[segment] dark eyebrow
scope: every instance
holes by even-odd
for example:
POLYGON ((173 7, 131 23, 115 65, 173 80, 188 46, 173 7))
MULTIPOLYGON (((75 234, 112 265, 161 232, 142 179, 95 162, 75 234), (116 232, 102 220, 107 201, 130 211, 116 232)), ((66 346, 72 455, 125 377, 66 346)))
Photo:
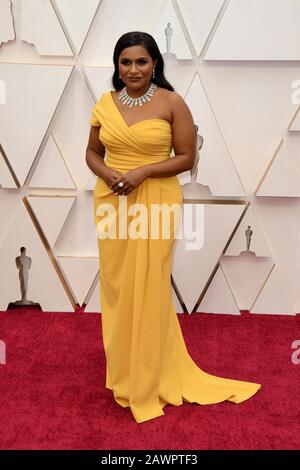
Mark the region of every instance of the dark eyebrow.
MULTIPOLYGON (((144 59, 148 60, 148 58, 146 57, 140 57, 136 60, 144 59)), ((122 57, 120 60, 127 59, 125 60, 130 60, 126 57, 122 57)))

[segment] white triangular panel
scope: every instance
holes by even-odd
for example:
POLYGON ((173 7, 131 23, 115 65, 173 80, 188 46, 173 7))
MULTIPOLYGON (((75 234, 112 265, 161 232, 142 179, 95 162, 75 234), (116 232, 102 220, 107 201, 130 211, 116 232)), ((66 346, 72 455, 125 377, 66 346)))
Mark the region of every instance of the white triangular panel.
POLYGON ((78 194, 78 198, 74 204, 70 213, 62 229, 54 248, 55 252, 58 256, 85 257, 98 257, 99 253, 98 248, 96 228, 94 220, 94 209, 93 194, 89 191, 83 191, 78 194))
POLYGON ((0 79, 0 105, 5 105, 6 103, 6 85, 5 81, 4 81, 0 79))
POLYGON ((300 138, 296 139, 290 137, 289 139, 283 140, 265 176, 256 193, 257 196, 300 197, 300 163, 297 159, 297 155, 299 152, 300 138))
POLYGON ((5 188, 16 188, 16 185, 14 180, 6 164, 3 156, 1 152, 0 153, 0 187, 5 188))
POLYGON ((63 270, 65 274, 67 280, 79 304, 82 305, 83 301, 84 301, 99 268, 99 262, 98 258, 70 257, 59 257, 58 259, 63 270))
POLYGON ((85 190, 91 190, 93 191, 95 187, 97 181, 97 177, 91 170, 90 175, 86 181, 86 182, 83 188, 85 190))
POLYGON ((290 296, 290 300, 299 313, 300 299, 300 280, 299 276, 300 272, 300 253, 299 249, 300 245, 300 198, 281 198, 268 197, 264 198, 257 198, 255 206, 255 211, 259 219, 263 225, 265 237, 269 247, 272 251, 272 255, 275 263, 280 267, 280 272, 288 289, 290 296))
POLYGON ((15 39, 15 33, 13 23, 13 19, 11 9, 12 4, 10 0, 1 0, 0 5, 0 46, 4 43, 15 39))
POLYGON ((195 74, 197 67, 194 63, 190 64, 185 62, 183 70, 178 62, 169 62, 168 60, 165 64, 165 73, 166 77, 174 87, 176 92, 178 93, 184 98, 187 92, 195 74))
POLYGON ((289 125, 289 130, 292 131, 296 131, 294 132, 300 131, 300 107, 292 122, 290 126, 289 125))
POLYGON ((250 312, 258 314, 281 314, 292 315, 297 313, 292 305, 290 298, 290 294, 289 289, 283 275, 279 271, 276 265, 260 293, 250 312))
POLYGON ((174 252, 174 262, 173 275, 184 302, 189 312, 191 312, 199 297, 225 246, 227 241, 238 221, 244 208, 243 205, 208 204, 204 206, 204 219, 202 219, 201 212, 199 212, 199 224, 195 218, 196 209, 194 204, 184 204, 183 217, 183 238, 176 240, 174 252), (197 240, 201 240, 201 236, 204 229, 204 248, 190 249, 191 246, 197 247, 195 242, 188 246, 189 240, 186 238, 196 230, 197 236, 197 240), (192 212, 193 218, 191 219, 187 206, 193 206, 192 212), (193 229, 191 225, 192 219, 193 229), (190 273, 187 277, 186 273, 190 273))
POLYGON ((44 233, 51 247, 53 247, 75 200, 75 196, 45 197, 35 197, 28 197, 31 206, 44 233))
POLYGON ((223 4, 223 0, 178 0, 177 3, 182 15, 195 48, 197 55, 200 55, 214 23, 223 4))
POLYGON ((43 152, 40 158, 29 185, 32 188, 61 188, 72 189, 76 188, 71 176, 60 152, 51 134, 50 135, 43 152))
POLYGON ((193 115, 195 124, 199 126, 198 132, 203 138, 203 146, 201 150, 201 157, 198 164, 197 182, 205 186, 208 186, 212 194, 216 196, 244 196, 245 193, 230 155, 206 94, 201 83, 199 75, 197 73, 185 99, 193 115))
POLYGON ((99 4, 101 0, 85 0, 84 2, 80 2, 72 0, 56 0, 56 4, 62 16, 64 22, 66 26, 77 51, 79 53, 89 29, 99 4))
POLYGON ((250 250, 258 256, 271 257, 271 253, 267 245, 260 227, 259 222, 251 205, 243 218, 229 246, 226 251, 225 256, 239 256, 243 251, 247 250, 247 239, 245 233, 249 226, 253 233, 252 234, 250 240, 250 250))
POLYGON ((86 163, 85 156, 90 128, 89 122, 94 102, 88 90, 85 82, 78 71, 72 75, 72 81, 63 96, 61 110, 55 121, 53 128, 53 135, 76 184, 78 188, 83 188, 84 183, 90 175, 90 170, 86 163))
POLYGON ((100 292, 99 279, 98 282, 95 287, 91 296, 86 306, 84 311, 86 312, 97 313, 102 313, 101 303, 100 292))
POLYGON ((298 0, 290 0, 286 1, 282 0, 231 0, 221 21, 210 45, 204 57, 207 60, 300 60, 300 9, 298 0))
POLYGON ((216 273, 213 278, 204 296, 197 309, 197 312, 205 313, 226 314, 240 315, 240 311, 238 307, 227 282, 225 278, 222 270, 220 266, 219 266, 216 273))
POLYGON ((21 197, 19 191, 14 191, 7 189, 0 189, 0 212, 1 216, 0 233, 0 248, 2 244, 7 232, 9 229, 15 216, 15 212, 16 212, 20 203, 21 197))
POLYGON ((220 262, 222 269, 231 288, 240 310, 250 310, 260 290, 270 273, 274 265, 274 264, 271 258, 263 257, 256 257, 254 252, 244 252, 239 256, 222 256, 220 262))
POLYGON ((21 39, 35 46, 39 54, 49 56, 53 55, 58 56, 73 56, 73 54, 50 1, 51 0, 44 0, 40 1, 32 0, 21 0, 21 39))
POLYGON ((3 145, 14 171, 22 186, 47 129, 70 74, 72 67, 64 66, 13 64, 0 64, 0 74, 9 84, 9 92, 6 106, 0 106, 0 141, 3 145))
POLYGON ((166 38, 165 30, 169 22, 172 30, 170 45, 170 53, 175 55, 178 60, 191 60, 192 58, 191 52, 187 43, 183 32, 182 27, 174 10, 171 0, 168 0, 166 4, 163 12, 157 24, 153 35, 162 54, 165 54, 167 51, 166 38))
MULTIPOLYGON (((294 63, 283 67, 281 63, 263 64, 258 67, 245 63, 217 63, 201 66, 201 79, 211 105, 243 185, 247 193, 254 192, 280 141, 282 134, 295 111, 295 106, 291 100, 291 83, 300 73, 300 67, 294 63)), ((200 127, 199 132, 203 122, 199 122, 200 127)), ((202 120, 207 118, 203 115, 202 120)))
POLYGON ((112 85, 111 80, 113 73, 113 67, 84 67, 84 70, 92 91, 96 100, 98 100, 103 93, 109 90, 114 90, 112 85))
POLYGON ((18 209, 7 233, 0 250, 0 283, 1 287, 0 306, 0 310, 6 310, 9 303, 20 299, 21 295, 19 279, 19 273, 14 259, 20 255, 20 249, 23 245, 26 249, 26 255, 31 258, 31 267, 28 274, 28 300, 39 303, 43 311, 72 311, 73 309, 47 253, 37 232, 22 202, 20 202, 18 209))

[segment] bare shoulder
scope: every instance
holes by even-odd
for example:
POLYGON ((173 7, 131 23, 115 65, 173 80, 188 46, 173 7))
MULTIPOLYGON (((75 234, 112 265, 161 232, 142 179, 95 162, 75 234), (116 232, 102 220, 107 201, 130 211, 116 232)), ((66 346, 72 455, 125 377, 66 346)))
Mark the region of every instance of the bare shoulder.
POLYGON ((180 96, 177 92, 173 91, 160 87, 158 89, 160 94, 162 98, 167 99, 170 103, 182 99, 181 94, 180 96))
POLYGON ((168 107, 171 113, 172 117, 173 124, 176 122, 180 127, 183 123, 188 124, 193 124, 193 118, 190 110, 183 97, 179 93, 172 91, 167 90, 166 98, 168 103, 168 107))
POLYGON ((183 110, 188 111, 188 107, 185 101, 181 95, 175 91, 165 90, 167 89, 163 89, 162 88, 164 97, 167 101, 169 108, 170 109, 172 113, 176 112, 182 112, 183 110))
POLYGON ((163 88, 158 88, 162 99, 165 103, 170 115, 172 122, 175 116, 184 118, 188 116, 190 119, 191 115, 189 108, 186 103, 184 99, 180 94, 175 91, 171 91, 163 88))
POLYGON ((178 93, 174 91, 169 93, 168 98, 169 103, 173 111, 186 109, 187 111, 188 107, 185 101, 182 96, 178 93))

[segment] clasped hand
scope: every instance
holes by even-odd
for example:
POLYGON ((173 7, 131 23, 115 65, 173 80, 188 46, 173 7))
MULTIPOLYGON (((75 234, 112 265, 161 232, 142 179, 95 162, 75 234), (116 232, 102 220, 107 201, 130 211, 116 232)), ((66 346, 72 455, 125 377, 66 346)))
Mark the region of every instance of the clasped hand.
POLYGON ((127 195, 139 186, 146 178, 146 173, 142 166, 141 167, 131 170, 124 174, 121 173, 116 170, 112 169, 112 173, 108 179, 108 185, 113 192, 120 195, 127 195), (121 188, 119 185, 122 181, 123 185, 121 188))

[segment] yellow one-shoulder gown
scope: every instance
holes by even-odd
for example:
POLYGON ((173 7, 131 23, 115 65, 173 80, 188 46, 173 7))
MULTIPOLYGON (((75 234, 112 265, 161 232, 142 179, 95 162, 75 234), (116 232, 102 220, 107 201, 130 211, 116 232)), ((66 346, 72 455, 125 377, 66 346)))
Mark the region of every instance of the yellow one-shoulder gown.
MULTIPOLYGON (((175 239, 173 230, 170 239, 160 236, 156 238, 138 238, 121 236, 119 231, 120 221, 116 216, 115 237, 97 237, 99 249, 100 294, 102 315, 103 342, 106 359, 106 387, 112 390, 116 402, 123 407, 129 407, 138 424, 165 414, 163 409, 166 404, 181 405, 184 401, 203 405, 226 401, 240 403, 253 395, 261 388, 259 384, 213 376, 201 370, 192 359, 187 350, 173 303, 171 281, 172 257, 175 239)), ((89 124, 100 127, 99 137, 106 149, 105 164, 123 173, 140 166, 169 159, 172 147, 171 124, 163 119, 147 119, 128 126, 113 99, 110 91, 103 93, 93 108, 89 124)), ((105 215, 98 208, 104 204, 111 205, 115 210, 115 214, 126 213, 128 227, 133 220, 129 209, 132 204, 141 204, 150 210, 151 204, 183 204, 183 195, 177 176, 162 178, 148 178, 127 196, 119 196, 111 191, 102 178, 98 177, 94 190, 94 217, 96 228, 105 215), (127 208, 127 212, 119 208, 127 208)))

